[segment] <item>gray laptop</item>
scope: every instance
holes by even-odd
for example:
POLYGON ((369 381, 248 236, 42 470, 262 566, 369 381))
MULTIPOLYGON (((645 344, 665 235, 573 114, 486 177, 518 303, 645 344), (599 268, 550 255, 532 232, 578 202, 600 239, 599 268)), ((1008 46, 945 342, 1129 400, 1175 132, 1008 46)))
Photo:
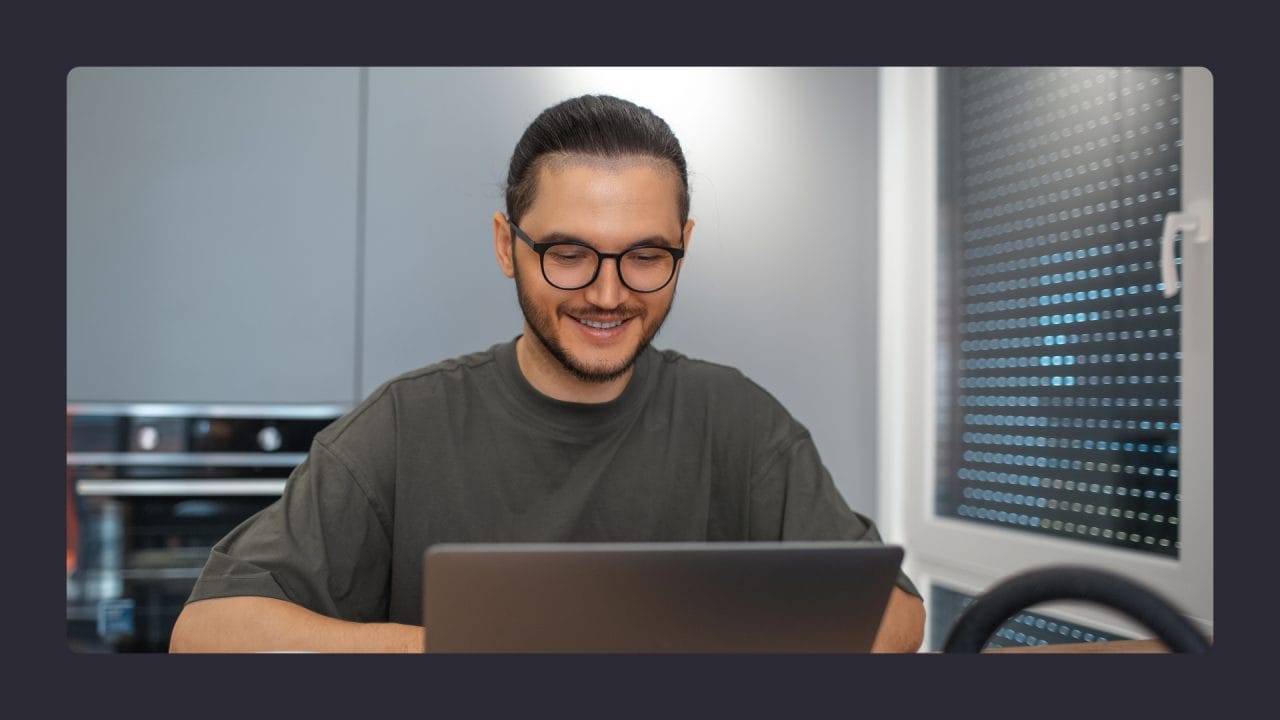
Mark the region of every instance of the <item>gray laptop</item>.
POLYGON ((847 542, 740 543, 438 544, 425 551, 423 606, 427 653, 500 652, 613 652, 617 653, 738 652, 864 652, 870 649, 904 554, 901 547, 847 542))

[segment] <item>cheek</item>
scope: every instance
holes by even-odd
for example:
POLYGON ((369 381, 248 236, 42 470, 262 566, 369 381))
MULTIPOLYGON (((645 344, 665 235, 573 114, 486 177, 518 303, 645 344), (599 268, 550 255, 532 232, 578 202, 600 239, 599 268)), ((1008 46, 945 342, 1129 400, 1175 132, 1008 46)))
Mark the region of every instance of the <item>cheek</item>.
POLYGON ((540 268, 536 261, 531 262, 527 260, 517 261, 513 258, 512 270, 514 278, 524 294, 531 299, 540 299, 544 289, 545 283, 540 273, 540 268))
POLYGON ((561 308, 569 305, 573 299, 572 294, 557 290, 545 282, 537 268, 531 272, 522 267, 517 274, 517 283, 527 302, 531 304, 542 314, 549 318, 553 318, 558 315, 561 308))
POLYGON ((661 291, 645 297, 643 302, 647 310, 647 314, 651 317, 655 317, 660 316, 670 308, 673 300, 673 288, 670 286, 661 291))

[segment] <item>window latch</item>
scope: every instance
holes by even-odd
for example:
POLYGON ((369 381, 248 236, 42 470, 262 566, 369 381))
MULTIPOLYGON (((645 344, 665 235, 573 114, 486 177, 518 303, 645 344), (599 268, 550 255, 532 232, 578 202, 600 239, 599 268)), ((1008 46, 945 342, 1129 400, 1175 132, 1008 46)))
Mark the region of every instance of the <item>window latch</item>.
POLYGON ((1207 223, 1202 223, 1197 215, 1181 212, 1170 212, 1165 214, 1160 250, 1161 256, 1161 276, 1164 296, 1169 299, 1178 293, 1180 285, 1174 254, 1174 244, 1176 235, 1181 232, 1184 242, 1208 243, 1212 227, 1207 223))

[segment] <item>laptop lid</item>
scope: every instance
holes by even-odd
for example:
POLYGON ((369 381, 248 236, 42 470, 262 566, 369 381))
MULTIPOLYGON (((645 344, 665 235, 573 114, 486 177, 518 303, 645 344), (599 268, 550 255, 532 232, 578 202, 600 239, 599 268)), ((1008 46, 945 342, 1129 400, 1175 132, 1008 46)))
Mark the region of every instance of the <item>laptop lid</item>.
POLYGON ((476 652, 866 652, 871 647, 903 556, 901 547, 850 542, 438 544, 425 551, 423 608, 426 652, 476 652))

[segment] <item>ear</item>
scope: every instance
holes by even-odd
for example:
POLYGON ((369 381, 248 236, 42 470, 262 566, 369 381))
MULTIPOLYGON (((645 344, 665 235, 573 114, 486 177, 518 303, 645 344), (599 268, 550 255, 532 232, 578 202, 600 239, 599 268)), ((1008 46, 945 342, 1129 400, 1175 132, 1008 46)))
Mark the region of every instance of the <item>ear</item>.
POLYGON ((501 211, 496 211, 493 217, 494 250, 497 261, 504 275, 509 278, 514 278, 515 272, 512 254, 513 250, 511 231, 507 218, 501 211))
POLYGON ((686 251, 686 257, 690 245, 695 223, 694 219, 688 219, 685 224, 683 234, 683 246, 686 251))

